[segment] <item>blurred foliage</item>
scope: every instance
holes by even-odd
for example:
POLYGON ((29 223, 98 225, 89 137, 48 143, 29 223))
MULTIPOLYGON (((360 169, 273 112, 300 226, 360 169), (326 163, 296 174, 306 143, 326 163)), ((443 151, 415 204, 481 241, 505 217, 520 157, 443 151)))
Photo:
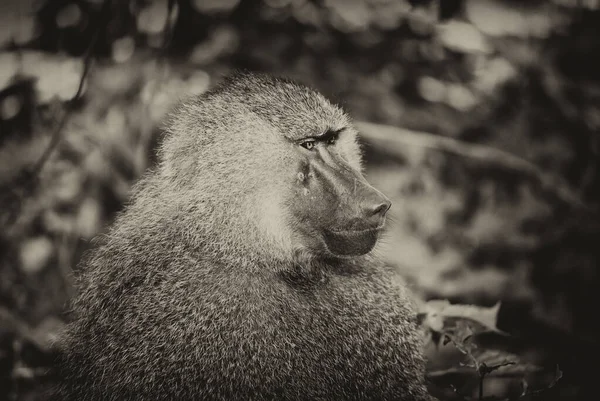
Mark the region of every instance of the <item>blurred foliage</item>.
POLYGON ((586 399, 596 392, 593 371, 598 345, 594 301, 598 285, 599 197, 600 59, 592 56, 600 51, 600 3, 590 0, 519 1, 511 0, 5 0, 0 5, 0 385, 0 399, 38 400, 52 351, 49 342, 61 328, 61 312, 72 291, 70 274, 92 237, 103 230, 126 201, 132 183, 151 165, 163 116, 185 94, 203 92, 235 67, 286 75, 314 86, 344 106, 356 118, 389 126, 363 125, 368 178, 394 200, 389 233, 379 252, 400 268, 423 300, 450 300, 424 302, 420 316, 429 339, 427 351, 432 392, 442 399, 586 399))

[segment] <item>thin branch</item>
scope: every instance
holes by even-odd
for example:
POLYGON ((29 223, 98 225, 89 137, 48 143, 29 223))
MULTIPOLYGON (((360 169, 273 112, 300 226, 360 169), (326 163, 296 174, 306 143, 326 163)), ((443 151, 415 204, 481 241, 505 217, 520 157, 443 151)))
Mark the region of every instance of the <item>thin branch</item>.
MULTIPOLYGON (((89 73, 91 67, 93 51, 95 48, 102 29, 102 23, 103 18, 100 18, 98 25, 87 48, 83 58, 84 62, 84 66, 77 90, 75 94, 66 104, 66 110, 59 121, 58 125, 53 133, 48 146, 29 172, 31 176, 35 176, 39 174, 61 140, 62 132, 73 111, 73 105, 78 101, 82 94, 86 79, 89 73)), ((110 0, 105 0, 100 13, 100 17, 107 15, 110 8, 110 0)))
MULTIPOLYGON (((157 74, 157 78, 151 87, 147 102, 144 108, 146 116, 139 128, 140 133, 137 145, 142 147, 145 153, 149 150, 152 137, 152 131, 155 127, 154 122, 151 117, 151 107, 161 87, 168 78, 169 65, 167 59, 169 47, 172 41, 175 23, 180 9, 179 0, 168 0, 165 25, 163 31, 163 42, 156 56, 157 74)), ((146 168, 148 166, 143 166, 142 170, 146 168)), ((142 171, 137 171, 137 173, 142 173, 142 171)))
POLYGON ((546 173, 533 163, 508 152, 487 146, 469 143, 452 138, 397 127, 366 122, 355 122, 363 137, 370 141, 373 146, 392 151, 403 152, 406 145, 438 150, 447 152, 469 158, 483 160, 488 163, 497 165, 507 169, 524 173, 536 180, 544 190, 553 194, 562 201, 593 213, 598 211, 588 205, 576 194, 554 177, 546 173))
MULTIPOLYGON (((541 373, 545 371, 545 368, 537 366, 527 366, 520 365, 516 367, 506 370, 498 370, 491 373, 489 375, 495 378, 512 378, 521 377, 526 374, 541 373)), ((469 375, 473 376, 478 375, 477 371, 470 366, 461 366, 459 367, 454 367, 427 372, 426 375, 429 378, 438 378, 453 374, 462 375, 469 375)))
POLYGON ((167 18, 164 29, 164 39, 161 51, 163 56, 165 56, 169 46, 172 40, 173 35, 174 27, 173 15, 175 10, 175 6, 178 6, 178 13, 180 8, 179 4, 179 0, 168 0, 167 9, 167 18))

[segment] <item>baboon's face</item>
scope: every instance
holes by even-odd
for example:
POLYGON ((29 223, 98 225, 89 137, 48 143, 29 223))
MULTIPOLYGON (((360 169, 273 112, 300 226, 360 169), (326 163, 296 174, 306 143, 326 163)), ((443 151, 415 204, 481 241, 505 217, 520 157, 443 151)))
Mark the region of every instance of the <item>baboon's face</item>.
POLYGON ((230 85, 182 108, 172 122, 169 135, 163 145, 161 170, 167 181, 188 192, 190 196, 177 196, 174 202, 183 202, 188 213, 199 213, 198 222, 208 227, 215 224, 227 241, 239 247, 245 244, 270 254, 281 251, 288 257, 300 249, 314 255, 344 257, 364 255, 373 249, 385 221, 385 215, 391 204, 385 196, 367 183, 361 172, 361 156, 356 139, 357 133, 343 111, 317 92, 292 82, 252 75, 239 78, 230 85))
POLYGON ((296 168, 290 205, 292 216, 296 223, 294 229, 305 246, 314 252, 340 257, 363 255, 372 250, 384 225, 386 213, 391 205, 390 200, 367 182, 360 171, 360 155, 356 141, 356 133, 352 127, 347 126, 336 129, 328 129, 316 136, 309 136, 293 141, 296 164, 296 168))

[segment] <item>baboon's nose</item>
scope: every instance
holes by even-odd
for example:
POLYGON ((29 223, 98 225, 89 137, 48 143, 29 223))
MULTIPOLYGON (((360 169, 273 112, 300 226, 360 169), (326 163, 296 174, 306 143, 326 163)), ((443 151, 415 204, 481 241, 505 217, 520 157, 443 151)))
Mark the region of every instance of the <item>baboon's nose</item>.
POLYGON ((364 215, 365 220, 371 224, 375 226, 380 226, 385 215, 391 206, 391 201, 386 197, 382 194, 378 192, 374 192, 362 203, 362 211, 364 215))

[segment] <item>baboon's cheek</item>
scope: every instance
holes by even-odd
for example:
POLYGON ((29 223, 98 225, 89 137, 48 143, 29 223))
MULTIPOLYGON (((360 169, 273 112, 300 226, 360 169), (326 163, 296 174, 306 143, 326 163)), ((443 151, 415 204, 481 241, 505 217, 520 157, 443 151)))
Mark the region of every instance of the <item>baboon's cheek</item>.
POLYGON ((288 203, 294 222, 293 226, 295 231, 300 234, 304 245, 312 249, 319 248, 323 248, 321 237, 323 229, 333 224, 333 217, 335 214, 332 208, 336 203, 332 204, 323 198, 322 188, 316 184, 314 175, 312 175, 307 168, 297 171, 293 186, 293 190, 288 203))
POLYGON ((330 204, 319 194, 307 187, 302 187, 297 190, 294 197, 291 201, 292 209, 293 207, 292 213, 295 217, 298 223, 304 226, 308 229, 317 230, 332 224, 333 222, 334 210, 327 210, 332 208, 330 204))
POLYGON ((338 203, 330 191, 326 191, 323 185, 319 182, 317 177, 307 168, 297 171, 295 186, 293 203, 295 209, 294 213, 303 223, 308 225, 313 229, 319 229, 334 223, 335 208, 338 203))

